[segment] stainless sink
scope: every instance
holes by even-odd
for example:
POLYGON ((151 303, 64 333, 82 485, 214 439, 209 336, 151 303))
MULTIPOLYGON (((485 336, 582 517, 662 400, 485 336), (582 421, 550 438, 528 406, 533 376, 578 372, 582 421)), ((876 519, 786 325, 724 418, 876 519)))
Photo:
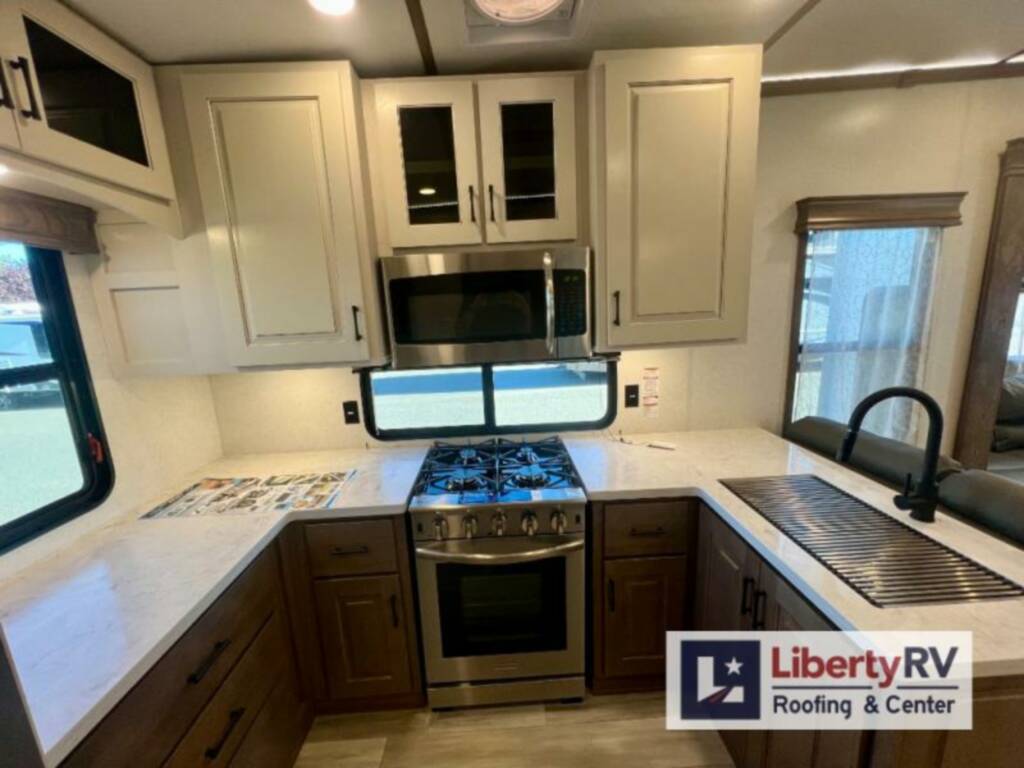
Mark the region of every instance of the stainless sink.
POLYGON ((725 486, 876 607, 973 601, 1024 596, 1024 588, 813 475, 793 475, 723 480, 725 486))

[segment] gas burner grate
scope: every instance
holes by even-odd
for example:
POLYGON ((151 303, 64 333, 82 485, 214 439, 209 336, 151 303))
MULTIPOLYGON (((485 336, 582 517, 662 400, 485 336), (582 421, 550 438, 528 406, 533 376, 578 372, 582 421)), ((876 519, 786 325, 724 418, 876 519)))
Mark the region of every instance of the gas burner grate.
POLYGON ((813 475, 724 479, 721 483, 876 607, 949 603, 1024 596, 1024 588, 813 475))

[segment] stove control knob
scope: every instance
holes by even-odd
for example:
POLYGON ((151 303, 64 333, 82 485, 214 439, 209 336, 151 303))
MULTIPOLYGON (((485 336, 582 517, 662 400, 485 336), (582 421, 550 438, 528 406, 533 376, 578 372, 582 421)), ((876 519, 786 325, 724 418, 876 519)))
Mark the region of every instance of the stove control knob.
POLYGON ((463 534, 465 538, 470 539, 474 538, 478 531, 478 520, 476 516, 477 515, 469 514, 463 517, 462 522, 463 534))
POLYGON ((550 516, 550 524, 551 528, 555 533, 560 535, 564 533, 566 528, 567 522, 566 514, 560 509, 556 509, 550 516))
POLYGON ((504 536, 506 532, 507 516, 504 511, 499 510, 491 517, 491 532, 496 536, 504 536))
POLYGON ((443 540, 447 538, 449 533, 449 528, 447 519, 441 515, 434 518, 434 536, 436 540, 443 540))
POLYGON ((529 536, 532 536, 536 534, 538 529, 538 523, 536 515, 531 512, 524 512, 521 519, 521 526, 523 533, 529 536))

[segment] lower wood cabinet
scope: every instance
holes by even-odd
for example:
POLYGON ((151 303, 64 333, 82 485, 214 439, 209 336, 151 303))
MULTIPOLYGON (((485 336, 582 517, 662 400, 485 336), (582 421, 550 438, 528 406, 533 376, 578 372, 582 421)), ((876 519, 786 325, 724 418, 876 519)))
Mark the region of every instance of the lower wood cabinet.
POLYGON ((291 524, 281 535, 279 543, 287 579, 288 604, 298 648, 298 659, 303 687, 319 713, 420 706, 425 702, 404 515, 394 517, 291 524))
POLYGON ((62 766, 132 766, 226 766, 230 765, 291 766, 311 723, 311 707, 299 694, 292 639, 282 591, 280 564, 276 548, 270 547, 255 560, 66 759, 62 766))
POLYGON ((594 694, 658 689, 664 687, 665 663, 665 631, 689 628, 691 613, 690 588, 694 566, 698 511, 696 501, 682 499, 594 504, 591 510, 591 635, 590 686, 594 694))
POLYGON ((411 683, 410 660, 400 581, 396 574, 358 578, 342 578, 322 580, 314 584, 317 615, 320 628, 330 698, 369 697, 409 692, 411 683))

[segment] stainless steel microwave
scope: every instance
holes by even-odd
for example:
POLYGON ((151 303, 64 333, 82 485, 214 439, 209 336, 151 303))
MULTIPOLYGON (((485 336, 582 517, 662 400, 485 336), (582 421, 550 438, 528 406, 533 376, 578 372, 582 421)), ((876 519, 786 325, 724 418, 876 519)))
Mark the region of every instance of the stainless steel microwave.
POLYGON ((585 358, 591 355, 590 251, 587 247, 564 246, 544 249, 483 252, 447 252, 408 254, 383 257, 382 265, 393 367, 401 368, 585 358))

